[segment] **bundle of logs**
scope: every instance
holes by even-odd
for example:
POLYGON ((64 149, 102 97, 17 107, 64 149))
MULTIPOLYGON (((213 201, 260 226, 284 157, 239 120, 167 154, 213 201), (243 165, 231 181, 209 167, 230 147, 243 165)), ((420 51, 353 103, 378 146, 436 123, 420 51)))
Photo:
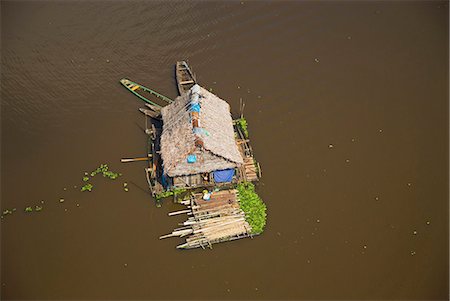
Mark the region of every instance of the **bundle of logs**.
POLYGON ((246 222, 244 213, 240 208, 237 199, 237 192, 234 188, 233 190, 225 190, 212 193, 210 200, 206 201, 202 198, 203 194, 194 194, 190 200, 181 202, 189 209, 169 213, 170 216, 181 214, 186 214, 189 216, 187 220, 179 225, 183 226, 176 229, 171 233, 160 237, 160 239, 177 236, 182 237, 188 236, 185 243, 177 246, 180 249, 187 249, 201 247, 211 247, 213 243, 228 241, 251 236, 251 226, 246 222))

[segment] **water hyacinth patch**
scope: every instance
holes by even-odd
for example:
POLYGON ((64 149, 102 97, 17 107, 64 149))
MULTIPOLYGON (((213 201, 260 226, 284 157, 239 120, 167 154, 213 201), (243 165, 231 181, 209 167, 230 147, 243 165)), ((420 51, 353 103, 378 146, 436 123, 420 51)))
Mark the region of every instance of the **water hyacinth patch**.
POLYGON ((3 211, 2 216, 9 215, 11 215, 15 210, 16 212, 16 208, 11 209, 13 210, 6 209, 3 211))
MULTIPOLYGON (((109 170, 109 168, 107 164, 100 164, 100 166, 96 168, 96 169, 89 173, 87 172, 84 173, 83 182, 88 182, 90 179, 98 174, 102 174, 104 178, 108 178, 114 180, 121 176, 122 175, 121 173, 117 173, 109 170)), ((94 186, 90 183, 86 183, 85 185, 81 187, 81 191, 92 191, 93 187, 94 186)))
POLYGON ((239 201, 240 207, 245 213, 245 218, 251 227, 253 234, 259 234, 263 232, 264 227, 266 223, 266 206, 263 202, 261 198, 257 195, 254 189, 254 185, 251 183, 241 183, 237 185, 237 189, 239 194, 239 201))
POLYGON ((85 184, 85 185, 81 187, 81 191, 84 192, 82 191, 87 191, 91 192, 93 188, 93 185, 89 183, 85 184))
POLYGON ((246 119, 243 117, 240 118, 236 120, 236 121, 238 125, 242 130, 246 138, 248 138, 248 134, 249 135, 247 126, 248 126, 246 119))

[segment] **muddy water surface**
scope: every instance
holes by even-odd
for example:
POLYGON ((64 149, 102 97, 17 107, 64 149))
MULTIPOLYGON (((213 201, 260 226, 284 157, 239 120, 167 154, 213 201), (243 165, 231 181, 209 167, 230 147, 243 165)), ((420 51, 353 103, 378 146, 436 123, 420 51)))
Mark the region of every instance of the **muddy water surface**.
POLYGON ((448 298, 448 2, 224 2, 80 1, 62 2, 40 1, 1 1, 2 70, 1 77, 1 208, 18 208, 14 214, 1 220, 1 295, 3 299, 442 299, 448 298), (174 249, 181 239, 158 240, 159 236, 170 232, 184 217, 167 217, 167 212, 182 208, 169 202, 157 209, 147 191, 143 163, 121 164, 120 158, 145 154, 144 118, 137 110, 142 103, 117 83, 125 76, 174 98, 176 94, 173 65, 179 59, 188 59, 202 84, 230 103, 236 115, 242 97, 255 155, 262 165, 263 177, 257 189, 268 206, 268 223, 263 236, 214 246, 213 250, 195 250, 183 252, 174 249), (82 172, 92 170, 101 163, 109 163, 111 169, 124 173, 115 183, 102 178, 94 179, 94 192, 80 193, 82 172), (27 214, 22 211, 27 206, 44 202, 42 212, 27 214), (123 182, 129 183, 130 192, 123 191, 123 182))

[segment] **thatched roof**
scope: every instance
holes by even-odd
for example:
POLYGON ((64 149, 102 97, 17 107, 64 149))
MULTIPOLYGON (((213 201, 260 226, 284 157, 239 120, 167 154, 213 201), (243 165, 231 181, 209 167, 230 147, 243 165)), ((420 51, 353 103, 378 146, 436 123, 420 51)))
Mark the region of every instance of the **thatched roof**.
POLYGON ((193 174, 236 167, 238 164, 242 164, 243 160, 236 143, 230 110, 228 103, 203 88, 196 86, 192 87, 190 92, 176 98, 175 101, 161 110, 163 122, 163 132, 161 138, 161 154, 163 161, 163 167, 166 174, 172 177, 177 176, 193 174), (199 101, 201 107, 198 118, 200 131, 195 133, 189 109, 193 95, 192 90, 193 89, 198 89, 199 101), (195 154, 198 160, 194 163, 187 163, 187 156, 191 154, 195 154), (196 141, 203 141, 203 147, 196 146, 196 141))

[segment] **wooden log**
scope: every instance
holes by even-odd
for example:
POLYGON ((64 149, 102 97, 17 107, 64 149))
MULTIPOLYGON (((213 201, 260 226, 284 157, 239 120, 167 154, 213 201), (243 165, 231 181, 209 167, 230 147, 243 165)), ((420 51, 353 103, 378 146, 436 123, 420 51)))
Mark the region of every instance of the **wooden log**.
POLYGON ((192 211, 189 209, 185 210, 184 210, 173 212, 168 213, 169 216, 172 216, 186 213, 190 213, 192 211))
POLYGON ((121 163, 125 163, 141 161, 145 161, 149 160, 149 157, 151 157, 151 154, 148 154, 148 157, 129 158, 123 158, 121 159, 121 163))

